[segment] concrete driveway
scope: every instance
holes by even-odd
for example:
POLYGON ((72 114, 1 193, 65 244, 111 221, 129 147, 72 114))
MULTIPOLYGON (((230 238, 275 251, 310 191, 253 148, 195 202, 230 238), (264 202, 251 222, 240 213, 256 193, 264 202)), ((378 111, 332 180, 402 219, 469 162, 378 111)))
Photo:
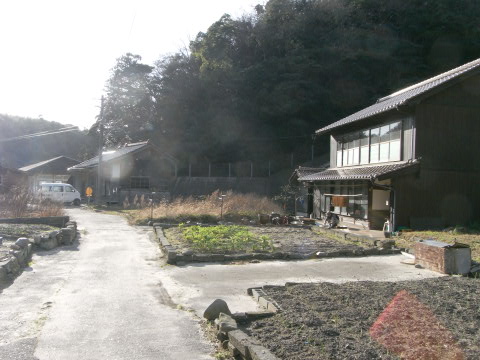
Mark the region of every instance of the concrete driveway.
POLYGON ((200 316, 209 304, 216 298, 221 298, 228 302, 231 312, 253 311, 257 309, 257 305, 245 291, 250 287, 259 287, 265 285, 283 285, 287 282, 325 282, 368 281, 388 281, 417 280, 432 277, 438 277, 443 275, 424 269, 418 269, 411 265, 401 264, 402 255, 391 255, 387 256, 376 256, 357 258, 346 258, 324 259, 301 261, 270 261, 231 265, 201 263, 178 267, 174 266, 167 266, 161 273, 162 282, 174 302, 188 308, 192 308, 200 316))
POLYGON ((149 236, 151 232, 129 226, 124 218, 72 208, 68 214, 78 222, 81 237, 78 246, 64 247, 34 255, 32 266, 21 274, 12 285, 2 291, 0 301, 0 359, 38 359, 42 360, 73 359, 211 359, 212 346, 203 338, 198 320, 189 312, 177 310, 162 287, 160 275, 161 271, 158 246, 149 236))

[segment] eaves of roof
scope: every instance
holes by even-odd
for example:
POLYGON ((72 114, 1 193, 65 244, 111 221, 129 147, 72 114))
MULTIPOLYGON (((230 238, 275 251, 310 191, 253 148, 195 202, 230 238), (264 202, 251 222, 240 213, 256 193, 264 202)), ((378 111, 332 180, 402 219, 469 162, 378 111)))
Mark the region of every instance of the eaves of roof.
POLYGON ((299 181, 306 182, 342 180, 372 180, 380 178, 386 175, 392 175, 397 171, 418 166, 419 162, 418 160, 414 161, 410 161, 379 165, 358 166, 354 167, 338 168, 328 169, 324 171, 303 176, 298 179, 299 181))
POLYGON ((317 135, 327 133, 336 128, 376 115, 390 111, 428 94, 434 90, 452 83, 461 77, 470 75, 477 72, 480 68, 480 58, 473 61, 441 74, 405 88, 380 99, 374 104, 355 113, 333 123, 316 131, 317 135))
POLYGON ((46 160, 33 164, 19 168, 20 171, 27 172, 34 170, 48 164, 52 163, 61 159, 63 159, 69 161, 73 163, 78 163, 78 161, 74 159, 64 156, 60 156, 46 160))
MULTIPOLYGON (((150 145, 147 140, 143 142, 131 144, 127 144, 126 146, 113 150, 109 151, 105 151, 102 155, 102 162, 107 162, 112 160, 117 159, 128 154, 136 152, 142 150, 150 145)), ((69 168, 68 171, 81 170, 91 168, 98 166, 99 158, 98 160, 98 155, 94 157, 76 165, 69 168)))

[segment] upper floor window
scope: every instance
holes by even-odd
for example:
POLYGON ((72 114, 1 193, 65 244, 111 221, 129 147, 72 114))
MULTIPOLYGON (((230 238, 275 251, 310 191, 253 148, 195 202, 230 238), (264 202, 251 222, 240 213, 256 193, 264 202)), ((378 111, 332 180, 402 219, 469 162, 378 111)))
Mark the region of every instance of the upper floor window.
POLYGON ((397 161, 401 160, 401 137, 402 123, 400 121, 374 128, 348 134, 337 140, 337 146, 336 163, 337 167, 393 161, 397 161))

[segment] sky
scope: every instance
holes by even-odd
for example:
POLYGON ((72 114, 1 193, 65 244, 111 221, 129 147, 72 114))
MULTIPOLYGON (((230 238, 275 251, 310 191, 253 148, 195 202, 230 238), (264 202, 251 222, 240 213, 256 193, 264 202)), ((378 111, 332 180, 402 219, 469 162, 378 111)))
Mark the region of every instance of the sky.
POLYGON ((151 64, 162 56, 173 53, 186 46, 201 31, 206 31, 210 25, 226 13, 236 17, 251 12, 254 6, 264 0, 180 0, 174 1, 156 0, 76 0, 0 0, 0 114, 5 114, 44 119, 77 126, 81 129, 91 127, 99 110, 101 96, 104 92, 104 85, 118 57, 128 52, 141 55, 144 63, 151 64))

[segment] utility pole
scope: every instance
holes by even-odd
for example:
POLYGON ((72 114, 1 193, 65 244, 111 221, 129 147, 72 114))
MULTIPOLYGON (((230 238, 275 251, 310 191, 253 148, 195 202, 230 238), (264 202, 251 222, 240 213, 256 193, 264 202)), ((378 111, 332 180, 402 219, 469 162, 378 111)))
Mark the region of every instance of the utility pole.
POLYGON ((104 101, 104 97, 102 94, 101 101, 101 106, 99 120, 99 133, 98 156, 97 177, 96 192, 95 201, 97 205, 99 205, 101 196, 102 178, 102 164, 103 142, 103 123, 104 101))

